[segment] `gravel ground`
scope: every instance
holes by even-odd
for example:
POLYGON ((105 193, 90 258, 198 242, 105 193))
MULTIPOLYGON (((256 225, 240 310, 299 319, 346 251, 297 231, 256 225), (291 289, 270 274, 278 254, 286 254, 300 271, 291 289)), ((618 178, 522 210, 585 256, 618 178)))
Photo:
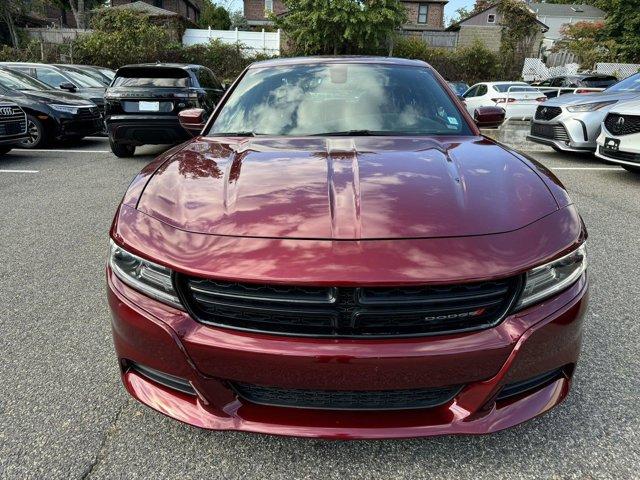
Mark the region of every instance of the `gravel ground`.
POLYGON ((133 159, 117 159, 109 152, 106 139, 89 139, 76 146, 60 146, 46 152, 17 151, 0 160, 0 243, 0 290, 5 301, 0 304, 0 385, 0 478, 13 478, 284 478, 408 478, 412 479, 543 478, 615 479, 640 478, 640 424, 637 406, 640 389, 638 355, 640 282, 640 177, 587 158, 549 153, 535 153, 536 158, 555 171, 568 188, 588 226, 592 284, 592 298, 582 356, 572 392, 566 402, 547 415, 510 430, 483 437, 444 437, 415 440, 339 442, 272 437, 252 434, 208 432, 180 424, 150 410, 128 397, 119 382, 104 291, 103 266, 107 249, 107 233, 115 209, 132 176, 160 150, 148 148, 133 159), (38 173, 19 173, 10 170, 34 170, 38 173))

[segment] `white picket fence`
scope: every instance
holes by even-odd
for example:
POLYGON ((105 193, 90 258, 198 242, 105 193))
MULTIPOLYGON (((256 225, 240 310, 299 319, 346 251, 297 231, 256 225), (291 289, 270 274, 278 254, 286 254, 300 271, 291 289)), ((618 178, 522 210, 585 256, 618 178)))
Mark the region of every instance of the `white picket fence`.
POLYGON ((186 29, 182 40, 183 46, 188 46, 208 43, 212 40, 217 39, 227 44, 240 44, 248 50, 274 55, 280 55, 280 42, 281 38, 280 29, 276 32, 256 31, 241 31, 236 28, 235 30, 191 29, 186 29))

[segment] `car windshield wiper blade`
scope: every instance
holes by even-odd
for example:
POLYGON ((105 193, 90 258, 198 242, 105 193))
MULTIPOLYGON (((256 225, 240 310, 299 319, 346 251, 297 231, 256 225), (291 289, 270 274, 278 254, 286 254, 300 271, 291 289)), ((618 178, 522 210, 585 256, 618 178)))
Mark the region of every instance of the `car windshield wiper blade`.
POLYGON ((309 135, 312 136, 369 136, 390 135, 394 135, 397 133, 386 131, 380 131, 368 130, 364 129, 362 130, 353 130, 330 132, 326 132, 309 135))
POLYGON ((240 131, 236 132, 217 132, 213 134, 213 136, 234 137, 253 137, 261 134, 251 131, 240 131))

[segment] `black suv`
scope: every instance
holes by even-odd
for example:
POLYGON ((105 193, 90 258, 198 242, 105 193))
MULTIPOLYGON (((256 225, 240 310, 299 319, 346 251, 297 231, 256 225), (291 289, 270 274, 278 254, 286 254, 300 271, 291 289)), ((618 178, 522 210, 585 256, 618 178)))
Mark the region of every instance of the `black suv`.
POLYGON ((552 77, 542 82, 537 82, 531 85, 539 87, 544 91, 544 87, 553 87, 554 89, 543 93, 549 98, 554 98, 566 94, 573 93, 578 88, 593 89, 591 88, 605 89, 613 85, 618 82, 617 77, 611 75, 597 74, 580 74, 578 75, 572 75, 552 77))
POLYGON ((178 123, 178 111, 190 108, 203 108, 208 117, 222 96, 224 89, 211 70, 200 65, 168 64, 141 64, 125 66, 117 70, 115 78, 105 94, 106 105, 105 120, 112 151, 117 157, 129 157, 134 154, 136 146, 148 144, 176 144, 191 137, 178 123))
POLYGON ((5 95, 22 108, 27 113, 28 137, 22 143, 22 148, 41 148, 52 140, 78 140, 85 136, 97 134, 103 130, 103 123, 98 107, 92 102, 81 97, 51 87, 27 75, 0 66, 0 95, 5 95))
POLYGON ((26 115, 19 106, 4 97, 0 96, 0 155, 5 154, 23 141, 27 134, 27 124, 26 115))

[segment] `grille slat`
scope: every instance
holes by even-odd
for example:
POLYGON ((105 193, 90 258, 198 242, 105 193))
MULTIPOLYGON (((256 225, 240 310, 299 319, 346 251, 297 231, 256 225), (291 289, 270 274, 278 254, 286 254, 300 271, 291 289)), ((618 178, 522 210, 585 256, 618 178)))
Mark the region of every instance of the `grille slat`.
POLYGON ((447 403, 452 400, 461 389, 460 385, 436 388, 404 390, 372 391, 334 391, 291 389, 287 389, 232 382, 231 386, 239 396, 253 403, 272 406, 314 409, 343 410, 395 410, 433 408, 447 403))
POLYGON ((230 328, 276 334, 299 336, 344 337, 402 337, 461 332, 491 327, 500 322, 512 304, 520 288, 521 281, 519 277, 498 281, 446 286, 376 287, 349 288, 345 287, 318 287, 263 285, 198 279, 177 275, 176 286, 187 308, 194 317, 203 323, 230 328))
POLYGON ((621 136, 640 133, 640 116, 612 114, 612 113, 605 118, 605 126, 608 131, 615 135, 621 136))
POLYGON ((562 113, 562 109, 559 107, 543 106, 539 106, 536 111, 535 118, 536 120, 540 120, 549 121, 558 116, 562 113))
POLYGON ((560 124, 551 125, 532 123, 531 133, 536 136, 561 141, 569 142, 570 138, 564 126, 560 124))

